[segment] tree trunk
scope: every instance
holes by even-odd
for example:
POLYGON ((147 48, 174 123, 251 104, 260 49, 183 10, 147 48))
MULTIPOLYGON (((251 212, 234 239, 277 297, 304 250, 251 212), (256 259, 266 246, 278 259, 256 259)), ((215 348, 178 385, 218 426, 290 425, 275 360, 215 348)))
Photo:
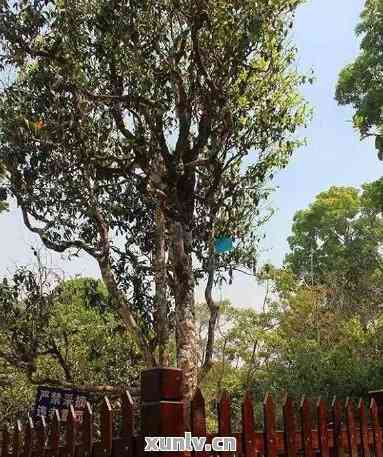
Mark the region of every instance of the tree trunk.
POLYGON ((212 295, 216 268, 214 242, 214 237, 212 236, 209 249, 208 266, 208 279, 205 291, 205 298, 209 309, 210 315, 208 327, 208 334, 204 360, 199 377, 199 383, 201 383, 211 368, 212 364, 213 355, 215 339, 215 332, 217 320, 218 319, 219 307, 215 302, 212 295))
POLYGON ((167 284, 167 278, 165 252, 165 221, 161 208, 157 208, 156 213, 156 232, 155 245, 153 259, 155 286, 155 298, 156 330, 157 341, 158 341, 159 366, 166 367, 169 365, 169 332, 168 317, 167 284))
POLYGON ((187 402, 191 400, 197 385, 197 345, 195 315, 194 288, 194 282, 192 264, 192 254, 191 250, 192 236, 190 231, 187 230, 178 222, 173 224, 172 237, 172 251, 174 275, 174 288, 176 328, 177 367, 182 369, 184 373, 183 390, 184 397, 187 402))

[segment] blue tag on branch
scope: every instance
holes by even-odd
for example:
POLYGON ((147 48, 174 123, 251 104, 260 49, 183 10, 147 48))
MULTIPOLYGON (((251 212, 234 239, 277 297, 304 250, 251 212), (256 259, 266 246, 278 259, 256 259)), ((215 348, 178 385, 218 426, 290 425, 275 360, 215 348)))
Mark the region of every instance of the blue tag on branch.
POLYGON ((222 237, 215 240, 215 248, 216 252, 221 253, 227 252, 232 250, 233 248, 233 239, 231 238, 222 237))

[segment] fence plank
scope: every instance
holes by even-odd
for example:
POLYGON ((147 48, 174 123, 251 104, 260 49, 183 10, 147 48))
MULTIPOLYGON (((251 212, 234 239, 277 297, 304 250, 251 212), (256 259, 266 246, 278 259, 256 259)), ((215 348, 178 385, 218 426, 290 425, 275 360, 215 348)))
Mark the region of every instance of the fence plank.
POLYGON ((22 425, 21 423, 18 419, 14 428, 13 435, 13 443, 12 448, 13 446, 13 451, 12 456, 14 457, 18 457, 21 455, 22 449, 22 425))
POLYGON ((9 429, 7 425, 6 424, 3 428, 2 443, 1 452, 1 456, 4 457, 9 457, 10 455, 9 451, 10 443, 10 436, 9 429))
POLYGON ((370 413, 373 431, 373 441, 374 451, 375 457, 383 457, 382 450, 382 431, 380 426, 378 412, 378 408, 375 400, 372 397, 370 405, 370 413))
POLYGON ((123 417, 122 426, 122 436, 128 438, 133 437, 134 427, 133 401, 129 392, 128 391, 124 391, 121 398, 122 404, 122 419, 123 417))
POLYGON ((50 448, 50 453, 52 457, 59 457, 60 435, 60 431, 61 423, 59 411, 56 408, 54 411, 51 427, 50 448))
POLYGON ((73 405, 70 405, 67 418, 66 426, 65 449, 65 453, 66 457, 74 457, 75 453, 76 441, 76 432, 77 422, 75 413, 73 405))
POLYGON ((276 435, 275 428, 275 418, 274 403, 271 394, 267 393, 265 397, 263 406, 264 408, 264 439, 265 457, 277 457, 276 435))
POLYGON ((370 457, 371 453, 370 454, 369 438, 368 421, 368 417, 364 402, 361 398, 358 405, 358 407, 360 434, 362 457, 370 457))
POLYGON ((103 456, 110 456, 112 451, 113 437, 113 419, 112 408, 108 398, 104 397, 101 410, 101 444, 103 451, 103 456))
POLYGON ((312 442, 312 424, 310 408, 310 404, 307 398, 303 397, 300 406, 301 424, 302 444, 302 448, 304 457, 314 457, 314 454, 312 442))
POLYGON ((256 453, 254 437, 254 417, 252 397, 251 392, 247 390, 242 406, 242 422, 243 444, 243 449, 244 457, 255 457, 256 453))
POLYGON ((46 448, 47 438, 48 433, 46 421, 44 416, 39 416, 38 421, 38 423, 36 429, 36 455, 39 457, 44 457, 46 448))
POLYGON ((327 409, 326 404, 323 399, 319 398, 317 405, 318 429, 318 439, 319 443, 320 457, 330 457, 330 452, 329 441, 328 430, 327 409))
POLYGON ((284 432, 284 443, 285 453, 286 457, 297 457, 296 436, 296 420, 294 410, 294 404, 291 398, 286 394, 283 405, 284 432))
POLYGON ((221 436, 229 436, 231 433, 231 405, 230 398, 227 392, 223 391, 218 407, 218 424, 219 432, 221 436))
POLYGON ((346 418, 347 432, 349 452, 349 457, 358 457, 357 437, 355 423, 355 417, 354 406, 352 400, 348 398, 345 405, 346 413, 346 418))
POLYGON ((87 402, 86 405, 83 417, 83 422, 81 426, 82 434, 82 443, 83 457, 88 457, 92 455, 93 443, 93 413, 89 402, 87 402))
POLYGON ((23 457, 31 457, 33 450, 33 443, 34 435, 33 437, 34 431, 34 426, 32 418, 29 415, 24 429, 24 440, 23 457))
MULTIPOLYGON (((227 437, 231 436, 231 401, 227 391, 223 391, 218 405, 218 423, 219 435, 223 437, 227 437)), ((220 455, 223 456, 229 457, 231 454, 227 452, 220 452, 220 455)))
POLYGON ((122 439, 122 446, 124 450, 126 457, 133 457, 134 451, 133 449, 134 441, 133 437, 134 433, 134 411, 133 409, 134 405, 130 394, 127 390, 122 393, 121 399, 122 425, 121 435, 122 439))
POLYGON ((332 404, 332 409, 333 429, 334 451, 334 457, 344 457, 344 450, 342 444, 342 409, 340 401, 334 397, 332 404))
MULTIPOLYGON (((192 399, 191 406, 191 427, 192 435, 196 437, 206 437, 206 423, 205 402, 202 393, 198 387, 192 399)), ((207 457, 208 453, 204 450, 200 452, 194 452, 194 454, 203 457, 207 457)))
POLYGON ((194 436, 206 436, 206 423, 205 406, 205 402, 202 394, 199 388, 197 388, 194 396, 191 403, 191 425, 192 431, 194 436))

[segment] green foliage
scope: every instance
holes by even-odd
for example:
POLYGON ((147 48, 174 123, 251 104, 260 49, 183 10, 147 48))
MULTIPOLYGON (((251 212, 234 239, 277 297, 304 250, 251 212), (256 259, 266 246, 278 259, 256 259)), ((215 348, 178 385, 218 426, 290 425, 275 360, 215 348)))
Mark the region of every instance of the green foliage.
MULTIPOLYGON (((118 316, 112 312, 108 306, 108 296, 104 285, 99 281, 88 279, 77 279, 64 282, 58 293, 49 321, 50 334, 55 340, 57 345, 65 349, 67 364, 70 368, 71 382, 78 384, 124 384, 138 375, 142 362, 136 346, 124 327, 120 325, 118 316)), ((35 375, 44 376, 42 372, 35 375)), ((46 376, 50 376, 47 371, 46 376)))
POLYGON ((383 214, 383 178, 382 178, 373 182, 364 184, 362 187, 364 191, 361 197, 363 206, 370 215, 379 215, 383 214))
MULTIPOLYGON (((296 293, 291 293, 278 286, 274 289, 273 301, 268 304, 270 311, 258 313, 253 309, 240 309, 226 308, 222 313, 226 323, 221 329, 214 360, 214 366, 203 383, 203 390, 207 403, 209 430, 217 430, 216 411, 217 402, 223 389, 227 390, 233 398, 233 420, 236 428, 240 427, 241 411, 241 404, 246 389, 250 389, 254 400, 256 420, 258 424, 262 423, 262 402, 266 392, 271 392, 277 403, 281 404, 286 391, 298 403, 303 395, 315 402, 320 396, 330 404, 334 395, 344 400, 349 396, 355 400, 361 398, 368 399, 368 391, 382 388, 383 366, 382 358, 383 346, 382 327, 383 315, 380 311, 376 317, 366 328, 358 316, 350 317, 330 311, 323 305, 321 292, 306 287, 296 278, 296 293), (280 300, 279 294, 290 299, 280 300)), ((279 407, 277 421, 282 426, 281 411, 279 407)))
POLYGON ((380 180, 363 186, 363 192, 350 187, 332 187, 326 192, 319 194, 309 208, 296 213, 292 229, 293 235, 288 239, 291 251, 286 257, 285 263, 286 267, 308 284, 326 286, 328 303, 334 308, 352 313, 358 311, 366 322, 372 317, 383 298, 380 285, 382 278, 382 258, 380 249, 383 239, 383 223, 379 201, 381 184, 380 180))
POLYGON ((15 419, 20 418, 25 418, 30 411, 35 399, 35 388, 30 383, 24 373, 14 368, 0 360, 1 377, 0 378, 0 421, 2 424, 7 423, 14 423, 15 419))
POLYGON ((40 276, 37 272, 24 268, 19 268, 11 281, 4 279, 0 288, 0 362, 2 376, 0 382, 5 385, 0 394, 1 413, 3 420, 12 420, 16 417, 24 417, 30 411, 36 386, 40 384, 57 385, 62 387, 87 386, 89 390, 96 391, 99 386, 117 387, 121 385, 127 385, 137 377, 142 366, 142 360, 132 339, 120 324, 119 319, 107 305, 109 299, 104 285, 99 281, 88 278, 68 280, 63 282, 49 275, 40 276))
MULTIPOLYGON (((259 313, 253 309, 245 308, 235 308, 227 301, 220 304, 220 314, 217 331, 217 340, 214 353, 213 365, 203 382, 202 388, 207 402, 208 420, 208 427, 212 430, 217 428, 216 406, 224 389, 231 395, 234 425, 239 426, 241 413, 241 404, 245 390, 253 387, 254 380, 259 378, 263 365, 270 355, 268 349, 264 344, 266 335, 273 327, 276 322, 277 310, 271 306, 268 312, 259 313)), ((255 399, 257 400, 257 413, 261 414, 260 405, 264 391, 256 391, 255 399)), ((197 319, 202 319, 200 314, 197 319)))
POLYGON ((379 158, 383 159, 383 100, 382 71, 383 57, 381 51, 383 39, 383 4, 381 0, 367 0, 356 33, 361 37, 360 54, 353 63, 345 67, 340 74, 336 92, 336 99, 341 104, 351 104, 354 108, 354 125, 359 131, 362 137, 373 135, 377 138, 375 143, 379 158))
POLYGON ((358 317, 346 317, 330 311, 312 293, 305 296, 311 301, 296 298, 294 305, 288 308, 282 316, 279 326, 274 335, 274 344, 275 356, 268 368, 268 384, 278 391, 288 390, 296 399, 305 394, 312 398, 321 396, 330 400, 333 395, 338 395, 341 399, 350 396, 354 398, 362 397, 366 398, 369 390, 381 388, 381 379, 383 367, 381 361, 382 341, 380 328, 381 314, 366 328, 358 317))
POLYGON ((236 237, 238 247, 216 267, 225 276, 237 265, 254 266, 258 236, 257 228, 264 218, 259 213, 260 202, 269 193, 263 188, 275 171, 286 166, 299 141, 295 133, 307 121, 308 111, 298 89, 307 80, 294 70, 296 50, 290 43, 289 33, 299 0, 244 1, 239 3, 226 1, 153 0, 112 3, 108 0, 54 2, 41 0, 0 5, 0 36, 4 45, 0 65, 15 67, 16 79, 0 93, 0 157, 9 169, 8 190, 18 201, 28 228, 37 233, 48 248, 61 252, 82 249, 98 261, 110 293, 122 290, 124 296, 113 297, 116 306, 127 306, 138 326, 133 328, 145 348, 153 344, 153 268, 154 210, 160 206, 166 220, 166 250, 172 250, 175 225, 179 224, 186 256, 195 256, 203 266, 188 272, 182 272, 182 265, 169 265, 170 274, 166 276, 173 297, 191 295, 174 291, 175 287, 186 287, 204 277, 212 238, 227 233, 236 237))
POLYGON ((218 398, 221 391, 226 388, 233 396, 233 408, 236 424, 240 422, 240 406, 245 390, 249 387, 254 396, 258 423, 262 420, 262 400, 268 390, 279 403, 286 391, 297 401, 304 395, 315 401, 319 396, 330 402, 335 394, 342 399, 348 398, 368 398, 368 391, 382 389, 383 361, 382 263, 382 211, 383 179, 363 185, 361 190, 350 187, 333 187, 319 194, 308 208, 296 213, 289 243, 291 249, 282 268, 265 265, 258 275, 258 280, 266 286, 267 293, 263 310, 234 308, 228 304, 221 306, 213 368, 205 380, 203 387, 209 404, 209 424, 212 430, 216 428, 213 400, 218 398))

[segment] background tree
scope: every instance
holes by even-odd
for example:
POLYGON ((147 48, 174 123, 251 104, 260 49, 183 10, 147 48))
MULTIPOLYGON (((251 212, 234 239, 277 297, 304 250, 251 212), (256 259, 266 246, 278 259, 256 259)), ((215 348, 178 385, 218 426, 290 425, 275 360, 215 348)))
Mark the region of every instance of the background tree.
POLYGON ((359 130, 362 138, 373 136, 380 160, 383 160, 383 101, 382 68, 383 58, 381 54, 383 34, 383 5, 381 0, 367 0, 365 4, 357 30, 357 35, 361 38, 360 53, 354 62, 345 67, 340 74, 336 92, 336 100, 343 105, 351 104, 354 108, 355 112, 353 119, 355 128, 359 130))
POLYGON ((382 366, 381 361, 382 341, 380 328, 382 316, 381 309, 377 309, 374 318, 366 325, 357 313, 351 314, 343 310, 339 311, 326 305, 327 290, 322 286, 306 284, 287 269, 277 270, 269 269, 267 276, 273 280, 273 293, 270 297, 270 301, 279 311, 277 323, 266 339, 266 346, 272 354, 266 367, 263 372, 263 382, 261 386, 255 381, 254 385, 263 390, 269 388, 279 395, 286 389, 297 399, 304 394, 313 398, 321 396, 331 400, 331 396, 336 395, 340 398, 351 397, 355 398, 362 397, 367 398, 369 390, 381 389, 382 366))
POLYGON ((31 410, 37 385, 47 385, 85 390, 96 395, 108 394, 114 397, 128 387, 134 393, 140 371, 143 367, 143 360, 133 339, 127 337, 116 313, 112 312, 108 304, 109 298, 104 285, 99 281, 88 278, 63 281, 47 269, 40 266, 36 271, 25 267, 18 268, 12 279, 3 279, 0 288, 1 321, 0 326, 0 344, 1 388, 0 399, 2 420, 18 417, 24 417, 31 410))
POLYGON ((0 363, 1 374, 0 383, 0 419, 2 424, 14 422, 15 419, 20 418, 24 418, 30 411, 33 404, 35 392, 23 372, 16 370, 3 360, 1 358, 0 363))
POLYGON ((296 212, 292 229, 292 236, 288 239, 291 251, 286 257, 284 265, 308 285, 325 287, 326 293, 326 303, 330 308, 339 310, 350 315, 357 313, 366 324, 375 316, 382 301, 382 261, 381 248, 383 240, 383 224, 380 208, 376 206, 376 192, 373 200, 372 190, 381 187, 381 181, 363 185, 363 192, 351 187, 332 187, 327 191, 318 195, 308 209, 296 212))
MULTIPOLYGON (((147 276, 128 275, 129 289, 119 275, 131 270, 154 273, 150 243, 142 247, 142 238, 150 237, 147 228, 154 225, 153 205, 162 219, 165 257, 161 267, 174 303, 177 365, 185 371, 185 397, 190 398, 197 379, 194 289, 196 272, 193 266, 193 254, 206 266, 211 257, 213 240, 228 217, 237 218, 246 215, 240 198, 245 194, 257 206, 262 186, 274 169, 285 166, 297 143, 293 133, 306 121, 306 109, 296 89, 304 80, 292 68, 296 52, 289 43, 288 32, 300 0, 246 1, 240 4, 227 1, 186 1, 151 0, 146 2, 72 1, 68 2, 40 0, 17 2, 12 7, 4 2, 0 8, 0 32, 4 45, 2 64, 16 67, 17 81, 3 92, 1 119, 1 157, 10 173, 9 188, 21 207, 26 225, 41 237, 46 246, 61 252, 70 248, 82 249, 96 259, 112 300, 143 352, 147 365, 155 364, 153 347, 156 342, 146 321, 151 319, 157 326, 163 324, 167 312, 153 313, 140 299, 151 279, 147 276), (126 294, 131 289, 140 305, 133 307, 126 294), (244 158, 250 154, 251 164, 244 167, 244 158), (116 233, 124 239, 117 243, 116 233)), ((209 269, 210 278, 215 269, 211 264, 200 273, 209 269)), ((214 332, 214 317, 210 329, 214 332)))
MULTIPOLYGON (((216 430, 216 406, 223 388, 232 395, 233 422, 239 425, 241 417, 241 404, 245 390, 249 388, 255 400, 255 413, 258 421, 262 421, 262 401, 266 392, 271 392, 276 401, 282 401, 286 390, 298 403, 303 395, 316 401, 320 396, 330 403, 335 394, 339 399, 354 398, 367 398, 370 390, 381 389, 383 369, 382 356, 382 313, 379 309, 366 327, 360 316, 338 311, 325 306, 326 291, 323 287, 307 285, 286 269, 277 270, 270 268, 261 275, 270 281, 270 294, 262 312, 250 308, 234 309, 227 304, 221 308, 213 364, 202 385, 207 404, 210 429, 216 430)), ((277 419, 282 427, 280 414, 277 419)))
MULTIPOLYGON (((274 328, 276 315, 273 307, 266 311, 261 313, 252 308, 236 308, 226 301, 220 304, 220 310, 217 322, 217 339, 213 355, 211 369, 202 380, 202 387, 207 404, 208 416, 208 427, 212 430, 216 430, 217 424, 216 407, 221 395, 225 391, 229 392, 232 398, 233 425, 240 427, 241 407, 244 392, 248 389, 255 391, 254 382, 260 383, 263 376, 262 372, 271 354, 265 344, 268 333, 274 328)), ((204 349, 204 338, 207 334, 207 326, 208 320, 205 307, 201 306, 197 309, 198 334, 201 338, 200 347, 204 349)), ((256 400, 257 415, 261 415, 262 393, 257 391, 256 400)))

